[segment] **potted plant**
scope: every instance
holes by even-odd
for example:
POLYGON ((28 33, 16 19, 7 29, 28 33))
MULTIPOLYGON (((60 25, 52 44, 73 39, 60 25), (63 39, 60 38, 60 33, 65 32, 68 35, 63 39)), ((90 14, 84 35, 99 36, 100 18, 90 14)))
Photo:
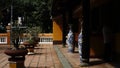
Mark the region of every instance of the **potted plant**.
POLYGON ((31 39, 34 40, 35 43, 38 43, 39 42, 39 38, 38 35, 41 31, 39 27, 36 26, 36 27, 29 28, 30 31, 29 32, 31 35, 31 39))
POLYGON ((28 40, 24 42, 23 41, 23 45, 25 45, 25 46, 28 51, 28 53, 26 54, 32 55, 30 54, 34 54, 34 49, 35 45, 34 40, 30 39, 28 40))
POLYGON ((30 54, 34 54, 34 47, 36 47, 39 41, 38 34, 38 32, 39 34, 38 29, 36 29, 32 27, 33 28, 29 28, 27 29, 28 33, 27 31, 29 38, 27 41, 23 42, 23 43, 27 49, 28 51, 29 56, 30 54))
POLYGON ((17 68, 22 67, 20 68, 25 68, 24 63, 25 59, 25 55, 26 55, 28 51, 26 50, 25 46, 21 45, 20 44, 20 40, 23 29, 24 28, 20 28, 19 24, 16 23, 14 26, 11 26, 10 34, 11 38, 10 39, 10 44, 11 42, 10 48, 6 49, 4 53, 9 56, 11 57, 7 59, 9 60, 7 61, 10 61, 9 66, 10 64, 10 68, 17 68))

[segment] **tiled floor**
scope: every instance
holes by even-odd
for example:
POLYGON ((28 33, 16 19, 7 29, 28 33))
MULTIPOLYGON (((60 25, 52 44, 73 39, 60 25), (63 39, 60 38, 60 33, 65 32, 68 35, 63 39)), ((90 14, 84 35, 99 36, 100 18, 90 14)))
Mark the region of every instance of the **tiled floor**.
MULTIPOLYGON (((97 58, 90 59, 91 63, 92 64, 88 67, 80 67, 79 64, 80 64, 79 61, 79 55, 77 51, 79 49, 75 49, 76 51, 76 53, 68 53, 67 50, 67 46, 66 48, 62 48, 62 45, 40 45, 39 47, 35 48, 34 52, 36 53, 33 55, 26 55, 26 58, 25 63, 24 63, 26 68, 120 68, 118 65, 120 64, 115 64, 105 63, 99 59, 97 58)), ((5 44, 4 46, 0 46, 0 68, 9 68, 9 64, 8 57, 10 57, 6 55, 5 56, 4 51, 7 47, 5 44)))
POLYGON ((36 68, 34 67, 41 68, 60 68, 58 67, 62 68, 62 66, 59 60, 55 51, 53 47, 53 45, 40 45, 39 47, 35 48, 34 52, 35 50, 35 54, 33 55, 27 55, 26 58, 25 62, 25 66, 28 68, 30 67, 31 68, 36 68))
POLYGON ((74 68, 120 68, 120 63, 116 62, 109 63, 105 62, 102 60, 98 58, 90 58, 90 66, 88 67, 80 67, 79 64, 80 66, 79 55, 78 50, 79 49, 75 48, 75 53, 68 53, 67 50, 68 50, 66 46, 66 48, 64 48, 60 45, 57 45, 57 47, 58 47, 65 57, 66 59, 67 57, 67 59, 72 66, 74 68))
MULTIPOLYGON (((35 54, 33 55, 26 55, 25 66, 27 68, 63 68, 61 62, 60 64, 59 58, 58 58, 56 53, 53 47, 53 45, 40 45, 40 46, 34 49, 35 54)), ((9 65, 8 56, 3 53, 5 48, 2 47, 2 49, 0 49, 1 53, 0 51, 0 68, 9 68, 9 65)))

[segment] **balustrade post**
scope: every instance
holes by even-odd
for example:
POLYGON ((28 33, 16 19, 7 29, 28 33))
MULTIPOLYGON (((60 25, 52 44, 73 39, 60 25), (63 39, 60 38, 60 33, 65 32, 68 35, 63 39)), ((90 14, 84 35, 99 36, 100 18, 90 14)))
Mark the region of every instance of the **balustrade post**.
POLYGON ((7 33, 7 45, 10 45, 10 34, 11 28, 9 24, 7 27, 6 25, 7 33))

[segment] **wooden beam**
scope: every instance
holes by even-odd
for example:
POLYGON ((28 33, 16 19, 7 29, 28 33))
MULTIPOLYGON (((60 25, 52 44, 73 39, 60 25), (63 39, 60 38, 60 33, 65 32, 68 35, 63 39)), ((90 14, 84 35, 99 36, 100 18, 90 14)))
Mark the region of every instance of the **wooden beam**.
MULTIPOLYGON (((91 9, 96 8, 108 3, 112 1, 113 0, 90 0, 90 10, 93 10, 91 9)), ((82 16, 83 11, 82 13, 83 9, 82 11, 83 8, 82 3, 77 6, 73 8, 75 8, 75 10, 73 12, 73 17, 75 18, 79 18, 77 17, 81 18, 82 16)))

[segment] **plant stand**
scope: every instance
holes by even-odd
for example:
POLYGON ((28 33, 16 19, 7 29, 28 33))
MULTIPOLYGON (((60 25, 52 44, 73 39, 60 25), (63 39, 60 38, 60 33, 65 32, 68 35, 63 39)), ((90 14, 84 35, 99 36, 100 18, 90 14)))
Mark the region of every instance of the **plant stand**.
POLYGON ((34 44, 30 44, 30 43, 26 41, 27 42, 23 42, 23 46, 24 44, 25 46, 28 51, 28 53, 26 54, 31 55, 35 54, 34 51, 34 44))
POLYGON ((9 67, 12 68, 25 68, 24 64, 25 58, 25 57, 18 56, 15 58, 12 57, 8 59, 9 63, 9 67))
POLYGON ((29 55, 36 54, 34 52, 34 48, 27 48, 28 52, 27 54, 29 55))
POLYGON ((26 50, 13 50, 7 49, 7 51, 6 49, 4 53, 9 56, 11 57, 9 58, 8 59, 9 63, 9 67, 12 68, 25 68, 24 63, 25 59, 25 55, 26 55, 28 51, 26 50))

